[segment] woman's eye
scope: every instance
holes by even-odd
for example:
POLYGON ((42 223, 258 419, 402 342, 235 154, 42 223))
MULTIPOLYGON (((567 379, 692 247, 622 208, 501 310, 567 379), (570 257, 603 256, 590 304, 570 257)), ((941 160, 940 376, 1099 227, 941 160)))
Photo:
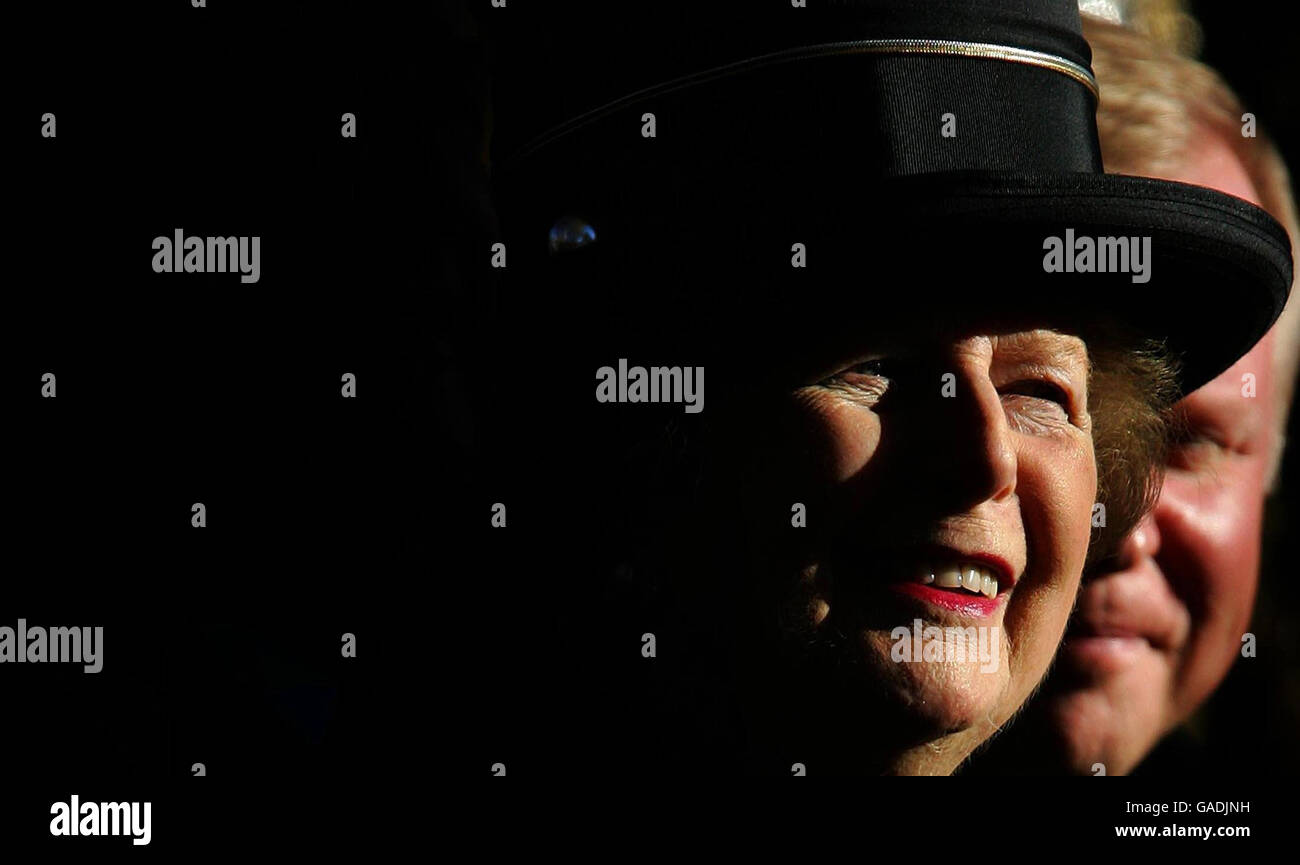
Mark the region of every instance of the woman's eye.
POLYGON ((882 358, 874 358, 853 365, 842 371, 843 373, 874 376, 881 377, 885 376, 888 372, 886 359, 882 358))
POLYGON ((1019 381, 1002 389, 1004 394, 1011 394, 1049 401, 1057 403, 1068 411, 1071 404, 1069 396, 1062 387, 1050 381, 1039 379, 1019 381))
POLYGON ((897 372, 885 358, 873 358, 852 364, 818 382, 818 386, 835 392, 847 399, 873 408, 893 385, 893 375, 897 372))
POLYGON ((872 358, 848 366, 829 376, 819 383, 823 385, 873 383, 889 377, 891 371, 890 366, 885 358, 872 358))
POLYGON ((999 389, 1008 419, 1019 432, 1036 435, 1059 431, 1069 424, 1079 425, 1071 418, 1071 402, 1069 394, 1060 386, 1048 380, 1033 379, 1015 382, 999 389))

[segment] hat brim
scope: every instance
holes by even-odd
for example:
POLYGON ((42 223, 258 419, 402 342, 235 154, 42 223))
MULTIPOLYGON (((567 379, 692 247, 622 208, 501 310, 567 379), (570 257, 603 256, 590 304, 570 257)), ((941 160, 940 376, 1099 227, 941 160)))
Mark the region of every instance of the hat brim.
MULTIPOLYGON (((957 284, 992 307, 1007 304, 1049 309, 1064 319, 1098 316, 1129 324, 1141 334, 1163 341, 1182 364, 1180 383, 1185 394, 1215 378, 1251 349, 1280 316, 1290 294, 1293 262, 1287 233, 1268 213, 1244 200, 1204 187, 1151 178, 1123 175, 1026 175, 963 173, 894 179, 877 192, 896 225, 887 235, 896 243, 898 231, 919 230, 933 251, 926 266, 930 278, 957 284), (1067 232, 1075 238, 1151 239, 1145 275, 1130 260, 1128 272, 1047 272, 1047 238, 1067 239, 1067 232)), ((860 244, 850 244, 851 224, 842 222, 821 238, 832 259, 860 244)))
MULTIPOLYGON (((542 208, 513 226, 529 235, 527 243, 545 274, 573 303, 609 318, 629 340, 634 329, 665 339, 658 313, 692 308, 695 338, 707 340, 724 328, 746 328, 759 339, 780 338, 782 330, 801 331, 789 350, 816 336, 823 323, 850 327, 918 313, 932 319, 1036 312, 1059 324, 1115 321, 1163 343, 1181 363, 1180 386, 1186 394, 1217 376, 1250 350, 1278 318, 1290 292, 1293 260, 1286 232, 1266 211, 1235 197, 1199 186, 1128 175, 950 172, 892 178, 858 187, 850 181, 838 188, 801 185, 796 177, 768 177, 745 188, 691 189, 686 209, 670 193, 636 203, 542 195, 542 208), (1143 275, 1132 260, 1128 271, 1050 273, 1045 267, 1047 237, 1067 238, 1151 239, 1143 275), (575 214, 591 219, 597 240, 586 249, 559 255, 543 253, 546 228, 559 216, 575 214), (804 244, 806 267, 793 267, 795 243, 804 244)), ((555 295, 546 291, 533 298, 540 304, 554 304, 555 295)))

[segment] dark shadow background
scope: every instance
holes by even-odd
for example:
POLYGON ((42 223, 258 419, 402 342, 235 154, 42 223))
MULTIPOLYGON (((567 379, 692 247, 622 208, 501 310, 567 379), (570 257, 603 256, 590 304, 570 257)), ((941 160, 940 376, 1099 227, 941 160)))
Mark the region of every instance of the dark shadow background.
POLYGON ((5 444, 3 519, 6 553, 0 624, 104 626, 104 672, 90 676, 64 665, 2 665, 0 727, 8 808, 0 812, 5 843, 44 842, 88 851, 137 850, 124 839, 51 839, 47 829, 54 800, 153 800, 155 849, 190 849, 267 832, 304 844, 332 824, 327 810, 298 825, 293 813, 355 801, 330 833, 363 826, 383 802, 360 791, 408 786, 441 684, 432 667, 442 644, 432 597, 450 559, 432 559, 456 534, 447 524, 462 512, 447 466, 447 426, 434 422, 441 329, 450 328, 428 240, 442 220, 430 194, 442 118, 429 108, 433 79, 428 8, 337 2, 230 3, 47 4, 5 23, 6 276, 0 315, 5 444), (151 241, 178 228, 188 235, 261 235, 261 281, 243 285, 236 274, 154 274, 151 241), (57 374, 58 398, 40 398, 40 376, 57 374), (57 114, 57 139, 41 139, 39 117, 57 114), (357 115, 358 138, 339 136, 344 111, 357 115), (189 526, 193 502, 207 505, 207 528, 189 526), (357 375, 357 399, 339 395, 344 372, 357 375), (344 632, 357 635, 357 658, 340 657, 344 632), (193 762, 206 764, 207 778, 190 777, 193 762))

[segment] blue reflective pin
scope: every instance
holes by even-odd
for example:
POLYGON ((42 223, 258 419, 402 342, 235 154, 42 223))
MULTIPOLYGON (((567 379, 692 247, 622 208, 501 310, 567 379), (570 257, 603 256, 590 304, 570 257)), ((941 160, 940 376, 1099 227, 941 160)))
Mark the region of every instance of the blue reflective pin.
POLYGON ((567 216, 557 220, 550 230, 548 240, 549 251, 553 255, 563 253, 589 246, 597 241, 594 226, 579 217, 567 216))

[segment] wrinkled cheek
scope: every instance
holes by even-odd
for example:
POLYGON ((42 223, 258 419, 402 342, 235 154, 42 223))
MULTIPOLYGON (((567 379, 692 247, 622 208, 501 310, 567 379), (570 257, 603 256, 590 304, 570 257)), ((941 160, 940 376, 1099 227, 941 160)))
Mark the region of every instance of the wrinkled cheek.
POLYGON ((1077 588, 1094 530, 1094 522, 1105 518, 1104 503, 1096 501, 1097 479, 1095 462, 1090 449, 1088 454, 1066 462, 1057 478, 1057 486, 1060 491, 1053 509, 1052 520, 1059 543, 1054 558, 1063 583, 1072 593, 1077 588))
POLYGON ((1071 459, 1056 458, 1054 463, 1041 462, 1031 468, 1028 478, 1038 478, 1040 482, 1023 484, 1021 498, 1032 580, 1016 590, 1020 595, 1009 608, 1005 622, 1012 645, 1012 669, 1021 685, 1036 683, 1056 650, 1076 597, 1092 533, 1093 508, 1096 491, 1095 465, 1090 453, 1071 459), (1040 473, 1033 472, 1032 468, 1045 469, 1040 473))
POLYGON ((811 446, 819 449, 825 457, 822 467, 826 480, 836 484, 845 482, 857 475, 872 459, 880 440, 880 428, 879 419, 874 413, 857 409, 841 409, 829 413, 821 419, 811 446))
POLYGON ((1094 510, 1097 487, 1095 464, 1090 451, 1085 455, 1039 463, 1041 483, 1023 486, 1022 500, 1023 518, 1029 534, 1027 541, 1031 569, 1041 575, 1042 580, 1072 593, 1077 588, 1093 533, 1094 510))
POLYGON ((1075 521, 1078 533, 1074 540, 1074 548, 1080 552, 1075 570, 1079 572, 1074 580, 1077 585, 1091 542, 1095 522, 1100 516, 1098 505, 1103 504, 1096 501, 1098 488, 1097 473, 1095 462, 1091 457, 1079 469, 1082 477, 1086 480, 1080 502, 1079 510, 1085 518, 1075 521))

